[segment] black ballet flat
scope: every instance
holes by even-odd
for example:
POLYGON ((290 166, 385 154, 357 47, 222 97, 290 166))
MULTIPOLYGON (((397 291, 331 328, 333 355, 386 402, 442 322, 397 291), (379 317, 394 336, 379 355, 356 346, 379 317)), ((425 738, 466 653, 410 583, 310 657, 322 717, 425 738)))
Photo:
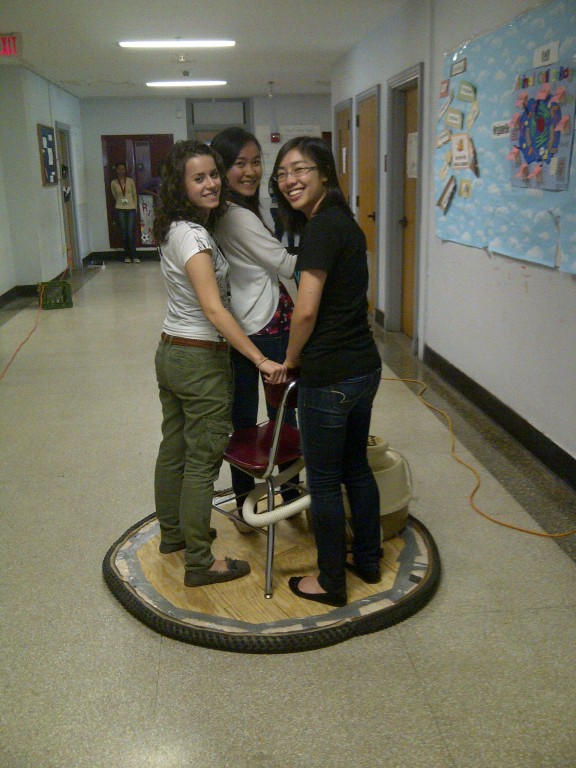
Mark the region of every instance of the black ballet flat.
POLYGON ((303 577, 291 577, 289 580, 289 587, 292 592, 299 597, 305 599, 332 606, 337 607, 344 607, 347 603, 347 598, 346 594, 328 592, 315 594, 302 592, 299 588, 298 585, 303 577))
POLYGON ((382 577, 380 569, 367 570, 348 562, 345 563, 346 568, 357 576, 366 583, 373 584, 379 583, 382 577))

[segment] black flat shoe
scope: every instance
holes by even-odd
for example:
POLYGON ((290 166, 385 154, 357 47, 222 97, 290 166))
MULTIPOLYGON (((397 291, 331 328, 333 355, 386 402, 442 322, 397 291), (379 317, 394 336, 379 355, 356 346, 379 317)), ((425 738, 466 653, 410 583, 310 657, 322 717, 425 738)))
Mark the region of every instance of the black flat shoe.
MULTIPOLYGON (((187 542, 183 541, 172 544, 161 542, 159 548, 160 553, 164 554, 168 554, 180 551, 186 548, 186 543, 187 542)), ((213 540, 217 538, 217 529, 210 527, 209 532, 210 538, 213 540)))
POLYGON ((209 570, 197 572, 186 571, 184 577, 184 584, 188 587, 194 587, 210 585, 234 580, 247 575, 251 572, 250 566, 247 561, 237 560, 231 558, 225 557, 226 567, 226 571, 213 571, 209 570))
POLYGON ((379 583, 382 577, 380 569, 367 570, 346 561, 345 567, 366 583, 373 584, 379 583))
POLYGON ((347 599, 346 594, 332 593, 327 592, 315 594, 311 593, 306 593, 300 590, 298 585, 303 577, 291 577, 289 580, 289 587, 292 592, 299 597, 324 604, 336 607, 341 607, 347 605, 347 599))

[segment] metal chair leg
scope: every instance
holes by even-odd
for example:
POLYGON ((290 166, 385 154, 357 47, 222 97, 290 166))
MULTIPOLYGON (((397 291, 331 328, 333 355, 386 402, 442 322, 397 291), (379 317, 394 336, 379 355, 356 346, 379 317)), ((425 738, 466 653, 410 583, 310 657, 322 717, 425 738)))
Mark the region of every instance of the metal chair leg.
POLYGON ((269 524, 267 534, 267 547, 266 570, 265 598, 269 599, 272 598, 272 575, 274 551, 275 533, 275 524, 269 524))
MULTIPOLYGON (((267 531, 267 548, 266 563, 265 586, 265 598, 269 599, 272 598, 272 576, 275 536, 275 527, 274 523, 269 523, 267 531)), ((275 491, 273 482, 269 477, 267 480, 267 510, 271 512, 274 508, 275 498, 275 491)))

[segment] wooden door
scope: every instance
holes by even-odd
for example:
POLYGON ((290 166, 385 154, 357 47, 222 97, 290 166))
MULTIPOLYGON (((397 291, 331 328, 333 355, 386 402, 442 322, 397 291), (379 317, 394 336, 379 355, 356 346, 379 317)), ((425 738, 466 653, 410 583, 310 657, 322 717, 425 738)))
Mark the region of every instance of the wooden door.
POLYGON ((376 291, 377 227, 376 219, 377 213, 377 172, 378 100, 377 96, 373 95, 359 102, 357 119, 358 177, 357 220, 366 237, 368 252, 369 282, 368 298, 369 312, 373 315, 375 308, 376 291))
POLYGON ((336 139, 335 156, 338 181, 343 194, 349 205, 351 204, 350 195, 350 170, 352 158, 351 153, 351 109, 348 107, 341 110, 336 113, 336 139))
POLYGON ((416 216, 418 152, 419 139, 418 132, 418 86, 405 91, 404 112, 404 141, 405 153, 403 190, 402 245, 401 325, 401 331, 411 339, 414 335, 415 270, 416 256, 416 229, 417 223, 416 216))
MULTIPOLYGON (((108 225, 110 248, 122 248, 122 242, 119 232, 114 223, 114 201, 110 189, 111 182, 115 177, 114 171, 116 164, 122 162, 126 163, 128 176, 134 179, 138 193, 157 173, 158 167, 164 160, 173 147, 174 139, 172 134, 153 134, 149 135, 110 135, 101 137, 104 176, 107 205, 108 225)), ((140 227, 136 226, 136 247, 142 247, 140 227)))

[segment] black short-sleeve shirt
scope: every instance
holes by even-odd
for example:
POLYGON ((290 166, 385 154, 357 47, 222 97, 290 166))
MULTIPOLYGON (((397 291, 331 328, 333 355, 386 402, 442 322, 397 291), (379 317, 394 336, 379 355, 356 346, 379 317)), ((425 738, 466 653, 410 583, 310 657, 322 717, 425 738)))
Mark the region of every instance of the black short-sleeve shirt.
POLYGON ((335 205, 322 210, 307 223, 300 239, 297 269, 301 271, 316 269, 325 271, 327 276, 314 329, 302 352, 301 382, 306 386, 325 386, 377 370, 381 363, 368 321, 368 272, 365 236, 355 220, 342 208, 335 205))

